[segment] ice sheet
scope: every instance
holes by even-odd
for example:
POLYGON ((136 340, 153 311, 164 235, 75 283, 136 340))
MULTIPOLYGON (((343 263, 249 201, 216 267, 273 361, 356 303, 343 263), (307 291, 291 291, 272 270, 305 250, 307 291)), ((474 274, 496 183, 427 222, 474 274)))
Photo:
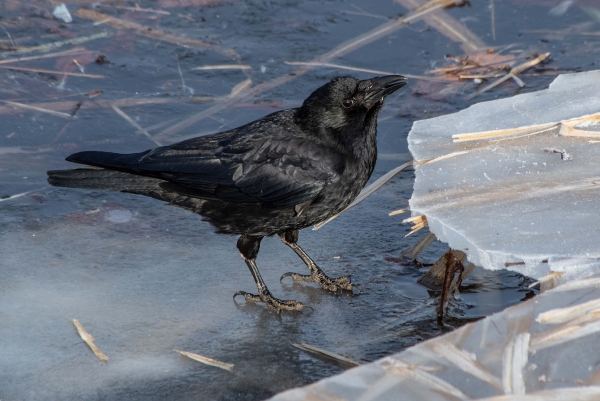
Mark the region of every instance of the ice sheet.
POLYGON ((410 204, 413 215, 423 214, 427 217, 431 231, 453 248, 466 251, 470 261, 489 269, 509 268, 537 279, 553 271, 565 272, 565 278, 580 277, 600 269, 600 252, 598 248, 600 216, 600 125, 593 122, 580 124, 579 128, 598 133, 599 138, 560 136, 557 128, 541 133, 514 138, 503 137, 464 142, 453 142, 452 135, 546 124, 600 112, 600 71, 561 75, 545 90, 475 105, 458 113, 415 122, 408 138, 410 150, 417 162, 459 152, 466 152, 442 160, 416 166, 416 179, 410 204), (572 160, 564 160, 559 153, 548 152, 549 149, 565 150, 572 160))
POLYGON ((521 304, 447 334, 414 346, 404 351, 302 388, 290 390, 273 397, 271 401, 290 401, 312 399, 356 401, 377 400, 483 400, 597 400, 600 396, 600 354, 593 352, 600 337, 600 327, 597 307, 600 297, 600 274, 591 278, 573 281, 521 304))

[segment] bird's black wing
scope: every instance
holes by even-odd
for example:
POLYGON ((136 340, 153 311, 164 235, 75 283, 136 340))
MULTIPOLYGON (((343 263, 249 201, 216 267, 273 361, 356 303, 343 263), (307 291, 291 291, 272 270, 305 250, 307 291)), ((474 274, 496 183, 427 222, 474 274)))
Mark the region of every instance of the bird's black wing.
POLYGON ((335 151, 304 137, 291 134, 281 127, 272 126, 266 130, 239 132, 233 135, 227 133, 193 139, 169 146, 157 148, 140 157, 130 165, 139 173, 159 177, 167 181, 160 186, 184 194, 201 198, 214 198, 226 201, 244 203, 261 203, 266 209, 279 209, 300 204, 314 198, 326 184, 338 181, 344 168, 343 157, 335 151))

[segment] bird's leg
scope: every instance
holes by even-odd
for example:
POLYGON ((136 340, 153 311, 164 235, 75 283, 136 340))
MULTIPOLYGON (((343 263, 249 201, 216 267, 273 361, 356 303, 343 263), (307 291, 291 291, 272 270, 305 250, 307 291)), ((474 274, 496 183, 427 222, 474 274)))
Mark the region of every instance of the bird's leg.
POLYGON ((290 247, 304 262, 310 271, 311 275, 303 275, 296 273, 285 273, 280 279, 291 276, 294 282, 314 282, 319 284, 321 288, 333 292, 339 292, 342 290, 353 291, 353 286, 350 275, 336 278, 329 278, 316 264, 297 243, 298 237, 298 230, 281 233, 279 235, 283 243, 290 247))
POLYGON ((304 305, 298 301, 292 300, 281 300, 272 296, 262 278, 255 262, 263 236, 258 236, 242 235, 238 240, 237 247, 242 257, 249 268, 258 288, 258 295, 247 293, 243 291, 239 291, 234 294, 234 298, 239 295, 243 296, 247 302, 263 302, 272 310, 279 314, 283 310, 294 310, 299 311, 303 309, 304 305))

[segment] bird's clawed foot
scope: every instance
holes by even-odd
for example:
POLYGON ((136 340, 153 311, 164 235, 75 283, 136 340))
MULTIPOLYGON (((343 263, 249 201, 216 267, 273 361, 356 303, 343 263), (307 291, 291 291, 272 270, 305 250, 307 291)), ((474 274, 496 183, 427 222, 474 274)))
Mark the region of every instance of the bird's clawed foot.
POLYGON ((354 292, 354 290, 359 288, 351 283, 351 276, 344 276, 336 278, 329 278, 322 270, 318 269, 312 275, 306 275, 290 272, 283 274, 279 281, 281 281, 286 277, 292 277, 293 282, 297 283, 302 282, 313 282, 318 283, 320 287, 331 292, 338 293, 344 291, 354 292))
POLYGON ((277 298, 273 297, 269 290, 265 289, 258 295, 248 293, 244 291, 239 291, 235 293, 233 297, 235 301, 236 296, 243 296, 246 302, 254 303, 258 303, 263 302, 273 311, 280 314, 282 310, 297 311, 302 311, 305 307, 312 309, 312 307, 303 304, 298 301, 294 300, 281 300, 277 298))

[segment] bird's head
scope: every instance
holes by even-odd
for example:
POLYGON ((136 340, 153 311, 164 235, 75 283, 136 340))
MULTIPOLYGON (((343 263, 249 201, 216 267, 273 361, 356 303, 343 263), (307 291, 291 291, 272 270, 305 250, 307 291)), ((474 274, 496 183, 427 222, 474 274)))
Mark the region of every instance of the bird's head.
POLYGON ((406 85, 407 81, 405 77, 398 75, 391 75, 362 80, 351 77, 338 77, 314 91, 305 101, 297 113, 297 123, 321 136, 334 134, 343 140, 365 134, 365 130, 375 130, 377 115, 383 104, 384 100, 389 94, 406 85))

